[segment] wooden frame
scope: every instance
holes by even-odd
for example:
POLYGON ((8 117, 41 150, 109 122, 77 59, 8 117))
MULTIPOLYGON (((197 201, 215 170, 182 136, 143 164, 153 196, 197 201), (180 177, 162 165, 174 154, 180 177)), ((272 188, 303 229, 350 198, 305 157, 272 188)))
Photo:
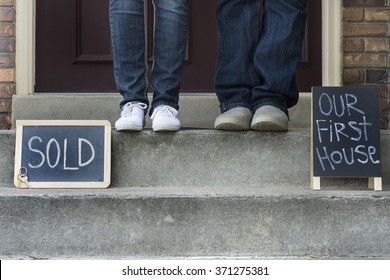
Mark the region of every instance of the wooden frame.
MULTIPOLYGON (((89 188, 106 188, 110 185, 111 175, 111 125, 109 121, 101 120, 20 120, 16 122, 16 132, 15 155, 14 183, 16 187, 23 188, 72 188, 76 189, 89 188), (24 129, 26 127, 59 127, 57 126, 70 127, 103 127, 104 131, 102 140, 104 144, 104 155, 101 164, 103 167, 103 179, 98 181, 82 181, 78 182, 73 181, 69 182, 65 181, 34 181, 25 183, 20 180, 22 173, 28 172, 26 168, 22 166, 22 156, 24 129)), ((64 158, 66 153, 65 146, 64 148, 64 158)))
MULTIPOLYGON (((378 191, 382 191, 382 177, 368 177, 368 188, 372 190, 378 191)), ((311 188, 314 190, 320 190, 321 182, 321 177, 313 176, 311 176, 311 188)))

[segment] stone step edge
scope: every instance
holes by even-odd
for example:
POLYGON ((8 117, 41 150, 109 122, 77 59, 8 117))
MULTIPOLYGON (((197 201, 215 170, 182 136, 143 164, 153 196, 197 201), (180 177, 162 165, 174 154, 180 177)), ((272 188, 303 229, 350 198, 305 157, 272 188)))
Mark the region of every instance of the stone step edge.
POLYGON ((208 187, 196 188, 186 187, 182 188, 160 187, 141 187, 94 189, 18 189, 13 186, 0 186, 0 198, 9 197, 27 198, 31 197, 48 199, 63 198, 73 198, 77 199, 82 198, 91 199, 108 198, 106 197, 121 199, 156 198, 222 198, 256 198, 263 197, 291 199, 316 198, 333 199, 371 199, 375 200, 390 199, 390 191, 377 192, 363 187, 352 189, 345 187, 326 187, 321 190, 313 190, 309 187, 283 187, 279 186, 273 187, 261 187, 257 188, 249 187, 224 188, 206 186, 208 187))
MULTIPOLYGON (((12 123, 14 128, 16 120, 47 119, 88 119, 109 120, 113 126, 120 113, 118 105, 122 99, 119 93, 114 93, 100 94, 96 93, 84 94, 56 94, 44 93, 46 94, 22 95, 13 95, 12 110, 13 114, 12 123)), ((199 94, 191 93, 182 93, 179 99, 179 117, 183 127, 194 128, 213 128, 215 119, 220 113, 218 100, 215 93, 203 93, 199 94)), ((290 118, 290 128, 299 128, 308 129, 310 126, 311 104, 311 93, 300 93, 300 98, 298 104, 289 110, 290 118)), ((151 121, 147 115, 146 122, 146 127, 151 127, 151 121)))

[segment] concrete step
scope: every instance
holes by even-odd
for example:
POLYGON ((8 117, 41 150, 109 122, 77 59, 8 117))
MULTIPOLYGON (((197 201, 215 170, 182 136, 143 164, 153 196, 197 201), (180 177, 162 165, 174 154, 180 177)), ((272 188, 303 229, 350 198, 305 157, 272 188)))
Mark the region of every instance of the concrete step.
MULTIPOLYGON (((112 162, 111 187, 186 187, 197 188, 206 186, 218 188, 240 186, 250 187, 267 186, 310 186, 310 132, 306 130, 292 130, 281 133, 264 133, 251 131, 245 132, 229 132, 210 130, 195 130, 183 129, 176 133, 153 133, 150 128, 138 133, 119 133, 113 130, 112 135, 112 162)), ((0 131, 0 184, 12 186, 15 137, 15 131, 0 131)), ((390 159, 388 155, 390 148, 390 133, 384 130, 381 135, 382 176, 384 189, 390 184, 390 159)), ((357 180, 347 179, 323 179, 322 185, 340 186, 357 180)))
POLYGON ((203 257, 317 258, 390 258, 390 246, 388 235, 390 231, 389 153, 390 149, 390 134, 385 130, 381 135, 382 166, 384 191, 376 192, 367 189, 367 179, 332 179, 324 180, 321 191, 312 191, 309 186, 310 134, 308 130, 291 130, 285 133, 227 132, 199 129, 184 129, 176 133, 156 134, 149 129, 138 133, 112 133, 112 186, 103 190, 18 190, 12 184, 14 157, 15 131, 0 131, 0 258, 114 258, 203 257))
POLYGON ((258 188, 187 188, 113 188, 105 190, 21 190, 5 187, 0 188, 0 257, 4 259, 27 258, 109 258, 113 259, 124 258, 214 257, 233 258, 240 257, 263 258, 390 258, 389 234, 390 230, 390 192, 330 190, 316 192, 298 186, 266 188, 262 186, 258 188))
MULTIPOLYGON (((12 110, 13 114, 13 125, 18 120, 45 119, 84 119, 109 120, 113 126, 120 113, 118 105, 123 98, 118 94, 39 94, 23 96, 17 95, 13 96, 12 110)), ((220 114, 218 101, 214 93, 193 94, 183 93, 179 101, 179 117, 184 128, 213 128, 215 118, 220 114)), ((290 110, 290 128, 295 129, 310 129, 310 123, 311 97, 310 93, 301 93, 299 103, 290 110)), ((147 117, 146 127, 151 127, 151 120, 147 117)))

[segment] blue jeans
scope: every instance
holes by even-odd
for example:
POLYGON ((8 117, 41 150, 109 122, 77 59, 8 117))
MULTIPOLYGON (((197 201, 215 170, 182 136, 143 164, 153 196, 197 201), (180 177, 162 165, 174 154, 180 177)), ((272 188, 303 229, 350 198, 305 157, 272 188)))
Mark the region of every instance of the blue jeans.
MULTIPOLYGON (((146 43, 145 18, 145 0, 110 0, 110 24, 113 53, 114 75, 117 88, 123 97, 120 107, 129 102, 138 101, 149 105, 147 94, 148 85, 147 72, 146 43)), ((154 35, 153 62, 150 81, 154 92, 150 115, 158 105, 168 105, 177 109, 181 82, 182 68, 184 60, 187 40, 188 15, 187 0, 153 0, 154 10, 154 35)))
POLYGON ((255 111, 260 107, 266 105, 276 106, 287 113, 287 108, 294 106, 298 100, 299 93, 295 81, 295 75, 301 59, 301 49, 306 25, 307 5, 306 0, 219 0, 217 12, 218 37, 219 51, 215 80, 216 92, 220 103, 221 113, 236 107, 245 107, 255 111))

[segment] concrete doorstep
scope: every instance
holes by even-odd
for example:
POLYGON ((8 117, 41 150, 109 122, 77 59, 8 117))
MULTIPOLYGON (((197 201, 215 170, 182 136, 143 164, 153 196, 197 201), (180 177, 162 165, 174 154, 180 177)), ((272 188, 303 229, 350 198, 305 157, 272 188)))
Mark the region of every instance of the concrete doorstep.
MULTIPOLYGON (((113 126, 115 122, 120 115, 119 104, 122 98, 119 94, 36 94, 38 95, 19 96, 14 94, 12 103, 13 121, 13 126, 17 120, 38 120, 47 119, 51 120, 66 119, 109 120, 113 126)), ((187 93, 180 96, 179 103, 179 117, 184 128, 190 128, 213 129, 215 119, 220 113, 218 100, 215 93, 193 94, 187 93)), ((289 125, 291 129, 310 129, 311 93, 301 93, 298 104, 289 110, 291 120, 289 125)), ((147 129, 151 127, 151 121, 147 115, 146 125, 147 129)))
POLYGON ((184 129, 176 133, 157 134, 149 130, 138 133, 112 133, 112 186, 103 190, 63 190, 17 189, 12 185, 15 135, 14 131, 0 132, 0 257, 5 258, 135 258, 206 257, 301 258, 390 258, 390 225, 389 160, 386 155, 389 151, 390 139, 388 132, 382 132, 382 148, 384 192, 376 192, 367 189, 367 179, 330 179, 325 181, 322 191, 312 191, 309 186, 310 134, 308 130, 294 130, 284 133, 228 132, 184 129))
MULTIPOLYGON (((306 130, 292 130, 281 133, 261 133, 252 131, 244 132, 229 132, 209 130, 189 130, 183 129, 176 133, 153 133, 150 128, 138 133, 119 133, 112 130, 111 175, 111 187, 180 187, 197 188, 206 186, 219 188, 232 187, 289 186, 301 186, 310 187, 310 132, 306 130)), ((13 185, 13 167, 15 148, 15 131, 0 132, 0 151, 2 156, 0 160, 0 185, 13 185)), ((382 176, 384 189, 388 188, 390 183, 389 172, 390 160, 387 155, 390 148, 390 133, 383 131, 381 137, 382 176)), ((322 186, 344 187, 367 186, 367 179, 322 178, 322 186)))
POLYGON ((390 197, 388 191, 377 194, 370 191, 328 191, 314 192, 299 188, 277 188, 239 189, 216 191, 213 187, 200 190, 147 188, 72 191, 58 190, 18 190, 2 187, 0 198, 0 255, 3 259, 24 258, 62 259, 103 258, 169 258, 174 257, 187 258, 206 257, 229 258, 266 258, 321 259, 390 258, 389 232, 390 228, 390 197))
MULTIPOLYGON (((296 110, 291 112, 291 130, 285 133, 231 132, 216 131, 209 129, 218 113, 215 97, 205 96, 198 107, 201 117, 194 123, 192 114, 182 115, 185 128, 176 133, 157 134, 148 129, 138 133, 119 133, 112 130, 112 145, 111 184, 108 189, 16 189, 13 185, 15 142, 15 130, 0 132, 0 258, 6 259, 133 258, 272 258, 314 259, 390 258, 390 177, 390 160, 388 156, 390 149, 390 135, 386 130, 381 133, 381 148, 383 179, 383 192, 367 190, 367 178, 354 179, 336 178, 322 179, 321 191, 310 190, 310 108, 308 99, 303 98, 296 110)), ((91 97, 66 97, 50 98, 51 105, 42 102, 45 97, 14 97, 14 119, 66 119, 70 115, 75 119, 108 119, 113 123, 119 114, 114 97, 103 97, 90 106, 91 97), (93 107, 99 114, 95 115, 88 109, 93 107)), ((183 99, 182 111, 190 112, 191 97, 183 99)))

